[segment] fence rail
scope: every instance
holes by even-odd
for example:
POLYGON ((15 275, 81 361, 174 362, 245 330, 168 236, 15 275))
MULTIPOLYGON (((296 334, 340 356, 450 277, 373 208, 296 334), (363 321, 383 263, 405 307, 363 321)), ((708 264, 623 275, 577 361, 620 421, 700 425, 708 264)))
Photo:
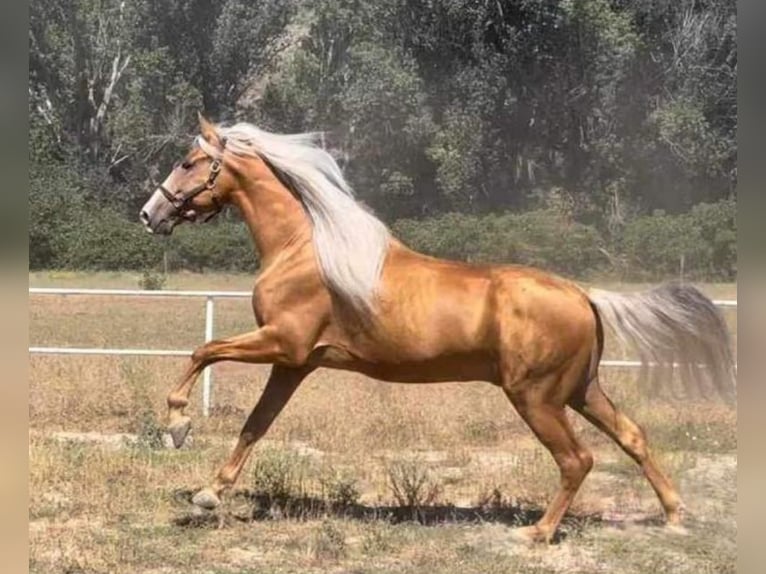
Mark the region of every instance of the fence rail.
MULTIPOLYGON (((149 298, 205 298, 205 327, 204 338, 205 342, 212 340, 214 319, 214 299, 243 299, 252 297, 252 292, 248 291, 151 290, 52 288, 37 288, 29 287, 29 295, 36 295, 140 297, 149 298)), ((171 357, 188 356, 192 355, 193 350, 129 349, 88 348, 64 347, 47 347, 35 346, 29 348, 29 354, 82 355, 123 356, 166 356, 171 357)), ((212 381, 211 367, 207 367, 203 372, 202 398, 204 416, 209 416, 212 381)), ((641 367, 641 361, 623 360, 605 360, 600 363, 604 367, 625 368, 641 367)), ((716 306, 726 308, 737 308, 737 300, 712 300, 716 306)))

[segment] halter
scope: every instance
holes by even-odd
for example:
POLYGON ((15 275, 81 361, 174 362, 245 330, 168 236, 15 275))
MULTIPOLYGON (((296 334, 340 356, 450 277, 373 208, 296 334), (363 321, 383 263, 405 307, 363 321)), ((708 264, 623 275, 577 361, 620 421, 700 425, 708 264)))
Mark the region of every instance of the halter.
MULTIPOLYGON (((175 210, 177 216, 187 220, 192 219, 184 215, 187 211, 195 211, 189 207, 190 202, 197 196, 207 190, 211 190, 211 200, 215 208, 208 216, 203 219, 203 223, 209 221, 222 210, 223 206, 220 202, 217 195, 214 190, 216 184, 216 180, 221 170, 223 152, 225 149, 226 139, 224 136, 221 140, 221 156, 213 158, 210 168, 209 175, 205 181, 187 192, 179 191, 175 193, 168 190, 164 185, 160 184, 159 189, 164 196, 171 204, 175 210)), ((199 143, 199 135, 195 140, 195 144, 205 151, 199 143)))

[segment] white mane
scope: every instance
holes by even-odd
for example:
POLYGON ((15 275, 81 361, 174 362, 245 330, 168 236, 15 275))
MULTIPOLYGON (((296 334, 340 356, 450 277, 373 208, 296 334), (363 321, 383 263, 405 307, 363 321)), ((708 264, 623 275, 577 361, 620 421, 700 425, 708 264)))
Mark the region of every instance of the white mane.
POLYGON ((319 265, 325 282, 332 291, 341 296, 358 310, 369 311, 378 285, 382 266, 388 248, 390 235, 385 225, 356 201, 353 193, 332 156, 318 145, 319 133, 309 133, 286 135, 269 133, 247 123, 238 123, 229 127, 217 126, 219 135, 226 137, 226 150, 241 155, 261 156, 290 178, 308 213, 313 225, 313 241, 319 265))

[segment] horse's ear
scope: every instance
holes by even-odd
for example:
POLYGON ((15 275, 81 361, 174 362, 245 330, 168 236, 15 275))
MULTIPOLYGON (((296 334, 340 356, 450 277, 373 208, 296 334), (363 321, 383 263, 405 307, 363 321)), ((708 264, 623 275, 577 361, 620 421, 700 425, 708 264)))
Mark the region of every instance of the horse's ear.
POLYGON ((220 146, 220 139, 215 128, 214 124, 204 117, 201 112, 198 112, 198 117, 201 136, 208 142, 213 145, 220 146))

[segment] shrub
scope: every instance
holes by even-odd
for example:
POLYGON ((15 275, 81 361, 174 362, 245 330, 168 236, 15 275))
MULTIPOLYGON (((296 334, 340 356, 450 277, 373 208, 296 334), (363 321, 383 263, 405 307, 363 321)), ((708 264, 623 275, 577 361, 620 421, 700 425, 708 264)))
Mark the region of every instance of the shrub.
MULTIPOLYGON (((604 252, 605 241, 596 227, 575 221, 571 214, 577 212, 567 204, 521 213, 472 214, 452 213, 421 219, 400 219, 392 224, 393 232, 412 248, 437 257, 477 263, 514 264, 527 265, 583 279, 605 272, 614 261, 623 279, 653 280, 679 276, 682 265, 685 278, 733 280, 737 271, 736 224, 736 199, 728 199, 713 203, 699 203, 688 214, 672 215, 659 212, 630 220, 610 243, 611 264, 604 252)), ((29 263, 30 269, 141 270, 157 268, 164 258, 173 269, 255 272, 259 262, 247 226, 223 213, 218 220, 204 225, 181 225, 170 237, 161 239, 147 234, 136 219, 125 185, 110 184, 103 174, 77 165, 52 162, 43 166, 33 163, 30 168, 30 196, 29 263)), ((147 273, 142 278, 146 288, 161 288, 161 278, 147 273)))
POLYGON ((587 275, 597 270, 604 265, 606 261, 600 250, 603 240, 595 228, 571 220, 552 210, 539 210, 515 215, 509 215, 504 218, 516 241, 515 253, 519 263, 550 270, 569 275, 587 275))
POLYGON ((714 203, 701 203, 693 207, 690 213, 690 219, 697 228, 705 244, 706 253, 705 266, 700 268, 700 273, 707 277, 731 280, 736 277, 737 267, 737 209, 736 202, 732 199, 727 199, 714 203))
POLYGON ((627 261, 630 274, 641 279, 650 279, 669 276, 678 276, 682 269, 694 266, 703 255, 702 239, 697 228, 689 218, 669 215, 657 212, 650 216, 639 217, 626 225, 620 241, 622 249, 627 261))
POLYGON ((80 214, 84 212, 86 206, 83 195, 76 182, 69 172, 55 164, 43 168, 33 164, 30 169, 29 212, 29 265, 31 269, 63 267, 64 235, 72 222, 79 220, 80 214))
POLYGON ((342 557, 346 554, 346 542, 344 533, 331 521, 326 519, 316 528, 312 534, 310 542, 310 553, 314 558, 335 560, 342 557))
POLYGON ((145 270, 138 282, 140 288, 147 290, 161 290, 164 286, 167 280, 167 276, 163 273, 150 270, 145 270))
POLYGON ((480 238, 480 228, 476 217, 458 213, 452 213, 438 217, 419 220, 407 219, 400 219, 393 224, 393 232, 408 245, 414 249, 434 256, 455 259, 470 260, 472 251, 479 242, 480 238))
POLYGON ((307 458, 292 451, 271 448, 257 452, 253 473, 253 488, 257 494, 264 495, 271 501, 282 505, 291 499, 299 498, 305 495, 309 462, 307 458))
POLYGON ((87 210, 63 234, 65 245, 61 257, 64 268, 75 269, 109 270, 113 269, 138 270, 159 265, 162 259, 162 247, 154 238, 146 232, 138 222, 133 223, 117 212, 109 208, 87 210))
POLYGON ((360 494, 357 482, 355 478, 344 473, 332 470, 324 476, 320 480, 324 497, 331 506, 347 507, 353 505, 358 501, 360 494))
POLYGON ((436 500, 440 492, 439 485, 433 480, 427 467, 422 460, 415 459, 413 460, 400 460, 392 462, 387 469, 390 489, 394 498, 399 505, 414 509, 418 509, 424 506, 432 505, 436 500))
POLYGON ((170 240, 170 256, 173 267, 201 272, 210 269, 233 271, 254 271, 258 265, 258 261, 253 243, 245 223, 230 221, 220 221, 201 225, 186 225, 177 228, 170 240))
POLYGON ((108 197, 100 187, 103 179, 79 166, 54 163, 46 166, 32 165, 30 171, 30 211, 29 258, 30 268, 89 269, 111 269, 136 270, 156 265, 162 259, 162 252, 156 240, 146 233, 135 218, 131 218, 114 206, 125 204, 114 197, 120 190, 113 190, 108 197))
POLYGON ((716 278, 730 280, 736 277, 736 206, 731 199, 713 204, 699 204, 688 213, 677 215, 670 215, 660 212, 637 218, 627 224, 618 242, 618 249, 624 254, 629 278, 642 279, 660 279, 683 274, 686 278, 701 279, 716 278))
POLYGON ((407 244, 417 250, 434 256, 480 263, 511 263, 533 266, 570 275, 586 275, 599 269, 607 262, 601 251, 603 240, 595 228, 575 222, 553 210, 539 210, 518 214, 508 213, 477 216, 454 213, 423 220, 398 220, 393 227, 394 231, 407 244))

